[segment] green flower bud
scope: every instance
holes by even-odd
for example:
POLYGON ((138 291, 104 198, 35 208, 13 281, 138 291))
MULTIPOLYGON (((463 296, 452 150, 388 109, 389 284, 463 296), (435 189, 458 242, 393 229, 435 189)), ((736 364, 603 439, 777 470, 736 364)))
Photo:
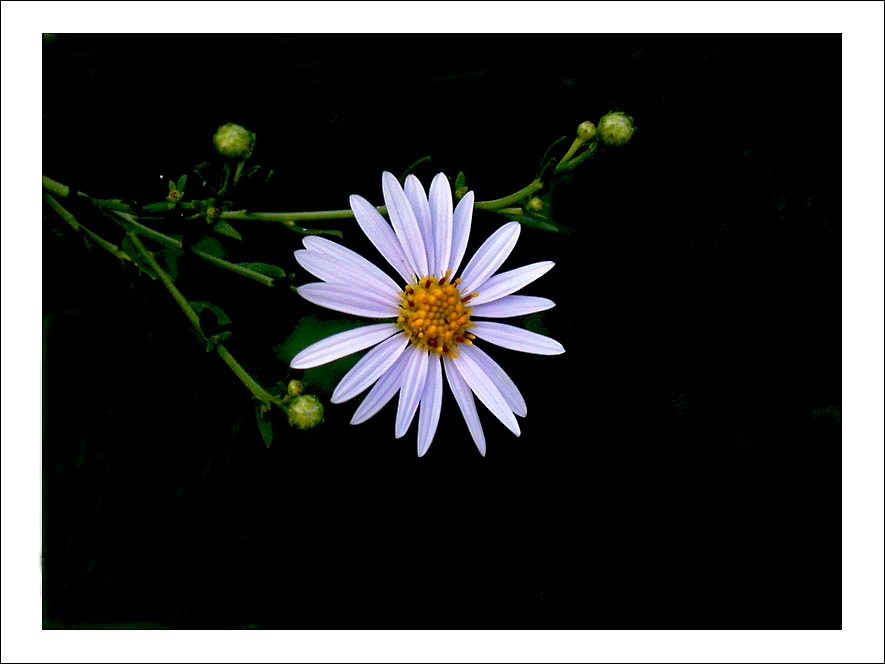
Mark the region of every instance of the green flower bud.
POLYGON ((323 422, 323 405, 315 395, 299 395, 294 398, 287 409, 287 415, 290 425, 298 428, 302 430, 308 430, 317 426, 323 422))
POLYGON ((622 112, 609 112, 600 121, 598 127, 599 136, 603 143, 614 146, 626 144, 632 136, 634 131, 632 117, 622 112))
POLYGON ((289 397, 295 397, 299 395, 303 392, 303 385, 301 381, 293 380, 289 382, 287 389, 289 397))
POLYGON ((255 135, 250 132, 240 125, 229 123, 220 127, 213 138, 214 143, 217 149, 222 155, 233 158, 241 158, 248 157, 251 153, 255 140, 255 135))
POLYGON ((544 202, 541 198, 537 197, 533 197, 528 203, 526 207, 529 211, 534 212, 540 212, 544 206, 544 202))
POLYGON ((580 124, 577 130, 577 137, 583 141, 593 140, 597 133, 597 128, 592 122, 587 121, 580 124))

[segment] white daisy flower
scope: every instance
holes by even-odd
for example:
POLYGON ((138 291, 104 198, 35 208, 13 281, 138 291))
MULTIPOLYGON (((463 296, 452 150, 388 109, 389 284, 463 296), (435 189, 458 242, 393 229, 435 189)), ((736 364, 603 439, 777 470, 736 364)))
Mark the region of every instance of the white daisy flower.
POLYGON ((395 436, 403 437, 419 408, 417 454, 423 457, 434 438, 441 412, 443 372, 480 454, 485 455, 486 445, 473 394, 517 437, 521 432, 514 415, 526 416, 526 403, 512 379, 473 341, 477 339, 506 348, 541 355, 563 354, 563 346, 551 338, 513 326, 475 318, 507 318, 549 309, 555 303, 543 297, 512 295, 550 270, 555 263, 546 260, 494 275, 512 251, 520 234, 520 224, 514 221, 499 228, 479 248, 456 279, 468 243, 475 195, 469 191, 453 210, 451 187, 442 172, 433 179, 428 197, 416 176, 407 176, 404 190, 393 175, 384 171, 382 181, 383 195, 393 228, 368 201, 357 195, 350 196, 350 204, 360 228, 405 283, 400 287, 389 275, 355 252, 319 236, 304 236, 304 248, 294 252, 300 266, 323 281, 305 284, 296 291, 313 304, 349 314, 392 321, 369 325, 333 335, 302 350, 290 361, 293 369, 309 369, 373 346, 342 379, 331 396, 332 403, 343 403, 373 386, 356 411, 350 423, 359 424, 374 415, 399 391, 395 436))

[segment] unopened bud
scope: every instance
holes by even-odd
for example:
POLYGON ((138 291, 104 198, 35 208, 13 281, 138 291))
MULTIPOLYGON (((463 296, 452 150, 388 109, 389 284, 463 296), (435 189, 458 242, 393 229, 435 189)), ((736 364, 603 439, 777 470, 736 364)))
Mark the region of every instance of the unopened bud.
POLYGON ((544 203, 542 199, 538 197, 533 197, 528 203, 526 207, 529 211, 534 212, 539 212, 544 208, 544 203))
POLYGON ((233 158, 243 158, 250 155, 255 142, 255 135, 250 132, 240 125, 230 123, 220 126, 213 139, 215 146, 222 155, 233 158))
POLYGON ((596 136, 597 130, 596 126, 591 121, 587 121, 580 124, 577 130, 577 137, 583 141, 593 140, 596 136))
POLYGON ((312 429, 323 422, 323 408, 322 404, 316 396, 302 394, 293 399, 287 409, 287 415, 290 425, 302 430, 307 430, 312 429))
POLYGON ((610 112, 601 119, 598 126, 599 137, 605 145, 617 146, 625 144, 629 141, 633 134, 634 130, 632 117, 622 112, 610 112))
POLYGON ((289 397, 295 397, 299 395, 303 392, 303 385, 301 381, 293 380, 289 382, 287 389, 289 397))

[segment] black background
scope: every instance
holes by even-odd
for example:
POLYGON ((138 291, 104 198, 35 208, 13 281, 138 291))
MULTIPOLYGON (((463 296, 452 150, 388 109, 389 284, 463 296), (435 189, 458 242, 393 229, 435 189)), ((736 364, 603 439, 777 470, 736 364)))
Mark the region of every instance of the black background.
MULTIPOLYGON (((259 436, 250 394, 217 355, 206 351, 164 286, 84 241, 44 205, 44 625, 146 621, 182 627, 389 628, 839 628, 840 433, 837 418, 813 411, 841 405, 840 352, 839 35, 235 36, 62 35, 44 45, 43 174, 94 196, 148 202, 164 199, 169 180, 214 157, 211 137, 219 125, 235 121, 258 135, 253 162, 275 171, 266 184, 238 187, 238 205, 262 211, 341 209, 353 192, 381 205, 381 171, 398 173, 426 154, 433 158, 415 172, 427 187, 435 172, 464 172, 479 201, 504 196, 530 183, 549 144, 568 135, 553 154, 565 151, 579 123, 618 109, 632 114, 638 129, 630 144, 600 153, 545 194, 561 234, 526 228, 504 269, 548 259, 557 266, 523 292, 552 298, 558 305, 534 321, 566 347, 565 355, 543 358, 483 345, 516 381, 529 406, 516 438, 480 406, 489 453, 479 456, 447 387, 440 428, 426 457, 415 457, 415 423, 404 439, 394 439, 394 403, 357 428, 348 423, 359 400, 332 406, 327 391, 308 385, 326 404, 326 423, 308 435, 290 428, 279 412, 271 448, 259 436)), ((233 320, 227 348, 267 387, 290 376, 276 350, 303 316, 338 318, 300 299, 288 286, 270 289, 186 255, 179 260, 177 284, 189 299, 217 303, 233 320)), ((292 273, 292 284, 313 281, 291 258, 301 236, 275 224, 240 222, 244 242, 220 238, 230 260, 273 263, 292 273)), ((84 225, 118 243, 123 233, 83 202, 64 201, 84 225)), ((344 244, 383 264, 352 220, 312 224, 344 231, 344 244)), ((467 256, 505 219, 477 210, 467 256)))

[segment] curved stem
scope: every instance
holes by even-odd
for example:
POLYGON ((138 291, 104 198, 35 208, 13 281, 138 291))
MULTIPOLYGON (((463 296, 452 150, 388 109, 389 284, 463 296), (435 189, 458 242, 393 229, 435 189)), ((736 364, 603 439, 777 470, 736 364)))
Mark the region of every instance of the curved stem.
POLYGON ((508 207, 522 200, 543 187, 543 183, 536 179, 531 183, 525 187, 511 195, 503 198, 486 201, 475 202, 474 206, 476 209, 497 210, 508 207))

